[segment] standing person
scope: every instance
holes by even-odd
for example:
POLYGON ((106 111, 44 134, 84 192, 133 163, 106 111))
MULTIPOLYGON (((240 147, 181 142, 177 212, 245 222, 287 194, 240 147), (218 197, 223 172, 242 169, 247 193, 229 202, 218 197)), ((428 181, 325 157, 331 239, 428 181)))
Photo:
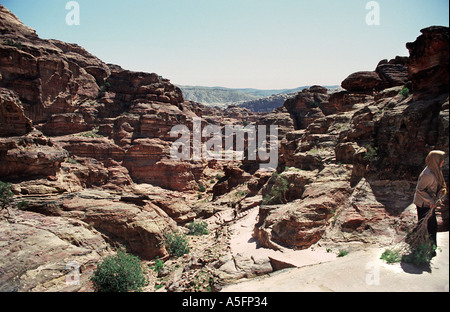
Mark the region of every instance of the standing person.
POLYGON ((433 210, 428 222, 427 227, 430 238, 437 247, 437 231, 438 227, 435 210, 438 204, 436 204, 438 197, 442 191, 446 191, 447 186, 442 172, 442 168, 444 163, 445 152, 436 150, 429 153, 426 159, 426 167, 420 175, 418 181, 414 198, 414 203, 417 207, 418 218, 419 222, 427 216, 431 209, 433 210))

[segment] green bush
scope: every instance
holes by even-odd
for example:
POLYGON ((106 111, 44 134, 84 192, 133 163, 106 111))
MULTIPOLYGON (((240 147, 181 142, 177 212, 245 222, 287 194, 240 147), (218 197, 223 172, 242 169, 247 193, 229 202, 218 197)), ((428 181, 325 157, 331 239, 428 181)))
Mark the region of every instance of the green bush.
POLYGON ((365 147, 367 151, 366 152, 363 158, 363 160, 371 162, 371 163, 374 162, 378 161, 378 149, 377 147, 373 147, 370 145, 366 145, 365 147))
POLYGON ((96 128, 90 131, 84 132, 79 134, 80 136, 88 138, 103 138, 104 136, 100 134, 98 134, 99 130, 100 129, 96 128))
POLYGON ((5 183, 1 181, 0 182, 0 208, 1 210, 6 209, 9 207, 12 201, 13 194, 11 184, 9 183, 5 183))
POLYGON ((389 264, 397 263, 401 262, 402 258, 402 257, 399 251, 392 250, 390 249, 386 249, 381 256, 380 259, 384 260, 389 264))
POLYGON ((202 192, 206 192, 206 191, 205 187, 201 184, 198 184, 198 191, 204 193, 202 192))
POLYGON ((18 48, 18 49, 22 50, 24 47, 21 43, 10 39, 7 39, 5 43, 6 43, 6 45, 18 48))
POLYGON ((205 221, 197 221, 199 222, 194 221, 194 222, 188 224, 187 227, 189 230, 189 235, 193 235, 197 236, 206 235, 209 233, 207 229, 208 225, 205 221))
POLYGON ((344 250, 339 250, 339 252, 337 256, 338 257, 343 257, 347 255, 348 255, 349 252, 344 250))
POLYGON ((289 189, 289 183, 286 178, 281 176, 277 173, 274 173, 273 177, 275 181, 272 187, 269 192, 269 193, 264 196, 262 204, 264 205, 268 205, 280 203, 285 203, 287 202, 286 197, 286 193, 289 189))
POLYGON ((124 250, 119 250, 119 252, 115 255, 107 257, 98 265, 97 269, 91 279, 95 290, 99 292, 120 292, 141 291, 148 283, 141 266, 141 262, 138 257, 128 254, 124 250))
POLYGON ((398 93, 401 95, 405 98, 409 96, 410 94, 410 92, 409 88, 405 87, 398 93))
POLYGON ((170 255, 178 257, 182 257, 183 255, 188 254, 190 250, 188 242, 186 237, 184 234, 177 232, 170 232, 172 233, 167 233, 165 236, 166 246, 170 255))
POLYGON ((412 249, 410 253, 406 255, 403 255, 402 260, 403 262, 410 263, 414 264, 418 266, 426 264, 428 264, 431 260, 436 252, 437 246, 431 243, 426 243, 421 245, 414 249, 412 249))
POLYGON ((158 273, 161 272, 164 268, 164 263, 163 261, 158 258, 160 257, 156 257, 155 262, 154 268, 153 266, 152 268, 153 270, 158 273))

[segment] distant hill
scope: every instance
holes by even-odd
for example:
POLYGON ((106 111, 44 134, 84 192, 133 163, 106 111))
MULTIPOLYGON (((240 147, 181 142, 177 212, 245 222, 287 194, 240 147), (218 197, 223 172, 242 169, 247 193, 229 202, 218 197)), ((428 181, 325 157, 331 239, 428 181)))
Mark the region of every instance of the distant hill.
POLYGON ((178 85, 178 86, 182 91, 186 100, 194 101, 205 105, 225 107, 229 105, 241 103, 249 101, 257 100, 277 94, 285 94, 297 92, 309 87, 306 86, 293 89, 279 89, 265 90, 248 88, 236 89, 221 87, 186 86, 178 85))
POLYGON ((294 93, 282 94, 275 94, 267 97, 261 98, 256 100, 246 101, 242 103, 238 103, 237 106, 246 108, 254 112, 266 113, 270 113, 275 109, 280 107, 284 105, 284 104, 287 99, 295 97, 299 92, 292 92, 294 93))
POLYGON ((197 102, 205 105, 212 106, 226 106, 232 103, 253 100, 260 98, 260 96, 238 89, 233 89, 218 87, 187 86, 183 86, 177 85, 182 91, 186 100, 197 102))
MULTIPOLYGON (((236 89, 221 87, 186 86, 180 85, 179 84, 178 87, 182 90, 185 99, 203 104, 209 106, 213 106, 226 107, 230 105, 236 105, 241 107, 245 107, 255 112, 270 112, 283 105, 285 100, 296 95, 299 92, 310 87, 311 86, 304 86, 293 89, 271 89, 267 90, 247 88, 236 89)), ((331 90, 339 88, 341 86, 327 86, 325 87, 331 90)))

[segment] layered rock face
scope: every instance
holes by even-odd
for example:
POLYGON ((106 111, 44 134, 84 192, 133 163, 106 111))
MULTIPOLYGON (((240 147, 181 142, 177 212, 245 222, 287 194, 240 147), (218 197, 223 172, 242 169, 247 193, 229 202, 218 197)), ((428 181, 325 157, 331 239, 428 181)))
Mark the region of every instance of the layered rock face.
POLYGON ((448 71, 449 59, 449 31, 448 27, 434 26, 421 30, 422 34, 415 42, 406 44, 411 54, 408 65, 408 69, 409 77, 412 82, 416 98, 425 95, 432 95, 436 93, 444 93, 449 91, 448 86, 449 75, 448 71))
POLYGON ((74 156, 94 158, 101 161, 111 159, 123 163, 132 178, 140 182, 146 182, 178 190, 186 190, 195 188, 195 173, 197 166, 191 167, 187 164, 175 166, 167 166, 162 160, 169 158, 169 149, 159 149, 161 141, 170 141, 170 131, 173 126, 186 123, 197 115, 182 106, 184 100, 180 89, 156 74, 132 72, 115 65, 107 65, 79 46, 54 40, 41 40, 34 31, 25 26, 12 14, 2 7, 0 54, 1 64, 0 70, 2 93, 1 102, 2 120, 2 136, 23 135, 31 131, 32 125, 46 136, 57 137, 86 132, 77 139, 57 140, 74 156), (173 178, 183 166, 185 180, 181 182, 174 182, 173 178), (103 137, 110 139, 102 142, 90 142, 89 137, 103 137))
MULTIPOLYGON (((170 130, 175 125, 192 123, 192 118, 198 116, 185 105, 181 91, 167 80, 154 73, 131 72, 114 65, 107 65, 78 45, 52 40, 43 40, 31 29, 22 24, 12 13, 0 5, 0 180, 11 183, 15 195, 13 205, 22 210, 12 210, 6 218, 1 217, 2 230, 1 239, 2 251, 27 249, 30 259, 19 264, 9 258, 18 256, 13 252, 2 254, 2 272, 6 265, 6 274, 1 277, 2 290, 29 291, 43 289, 65 289, 66 264, 70 261, 76 262, 88 273, 103 256, 109 253, 111 245, 121 244, 144 259, 164 258, 168 256, 164 243, 164 233, 175 229, 177 222, 187 222, 196 216, 187 206, 184 195, 176 191, 195 191, 202 176, 203 163, 175 162, 170 159, 169 145, 176 139, 170 137, 170 130), (133 183, 148 183, 166 188, 157 190, 158 196, 145 193, 133 183), (62 233, 62 227, 67 232, 78 233, 76 238, 62 233), (40 274, 48 267, 58 274, 40 274), (21 243, 15 243, 17 236, 26 239, 21 243), (27 245, 36 246, 36 250, 29 249, 27 245)), ((85 274, 81 286, 69 289, 80 290, 88 282, 85 274)))
POLYGON ((0 137, 6 137, 10 136, 23 135, 32 131, 32 124, 31 120, 24 115, 23 108, 20 101, 15 93, 9 90, 5 89, 0 89, 0 124, 4 125, 0 131, 0 137))
MULTIPOLYGON (((411 54, 409 58, 399 57, 390 61, 382 60, 374 72, 360 72, 350 75, 341 85, 348 90, 328 96, 300 92, 294 101, 287 101, 285 106, 296 121, 296 131, 288 133, 281 143, 280 176, 271 179, 273 186, 261 189, 268 199, 275 197, 275 204, 261 207, 258 222, 255 227, 255 235, 263 246, 278 249, 288 246, 303 249, 315 244, 335 246, 345 242, 390 244, 399 239, 415 225, 415 207, 411 205, 418 176, 425 166, 424 161, 428 153, 435 148, 447 152, 445 165, 443 169, 445 177, 448 182, 448 78, 444 79, 448 73, 448 28, 432 27, 424 30, 416 42, 407 44, 411 54), (335 112, 329 115, 320 107, 326 102, 335 112), (401 92, 406 85, 415 92, 411 95, 401 92), (307 119, 312 112, 320 112, 315 118, 307 119), (287 185, 286 191, 276 185, 287 185), (316 101, 315 109, 310 106, 316 101)), ((439 222, 442 229, 448 228, 448 214, 445 207, 439 214, 439 222)))

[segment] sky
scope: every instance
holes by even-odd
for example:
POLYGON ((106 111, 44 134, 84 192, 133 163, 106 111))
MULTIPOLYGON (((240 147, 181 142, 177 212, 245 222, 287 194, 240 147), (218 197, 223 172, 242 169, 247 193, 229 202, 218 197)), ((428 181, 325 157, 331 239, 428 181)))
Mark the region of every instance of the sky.
POLYGON ((339 85, 349 75, 357 71, 374 70, 380 60, 410 55, 405 43, 415 41, 423 28, 434 25, 449 26, 449 5, 447 0, 381 0, 377 1, 357 0, 127 0, 77 0, 79 14, 71 7, 66 8, 67 0, 0 0, 1 4, 5 6, 27 25, 35 29, 42 39, 56 39, 80 45, 107 63, 117 64, 126 69, 137 71, 154 72, 176 84, 199 86, 219 86, 233 88, 281 89, 312 85, 339 85), (79 25, 72 25, 78 20, 74 17, 79 17, 79 25))

